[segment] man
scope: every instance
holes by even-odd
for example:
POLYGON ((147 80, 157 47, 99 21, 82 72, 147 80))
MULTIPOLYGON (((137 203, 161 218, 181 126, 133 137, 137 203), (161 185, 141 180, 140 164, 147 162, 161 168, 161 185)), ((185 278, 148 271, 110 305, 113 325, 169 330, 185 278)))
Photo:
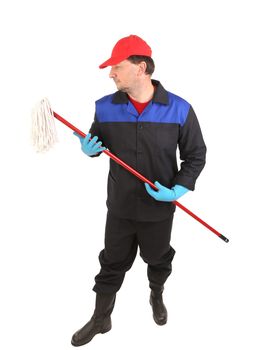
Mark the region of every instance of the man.
POLYGON ((80 138, 83 152, 92 157, 99 156, 106 147, 116 155, 151 181, 155 181, 158 191, 143 183, 111 159, 108 180, 107 216, 105 234, 105 246, 98 257, 102 268, 95 279, 96 304, 94 314, 88 323, 73 335, 72 344, 78 346, 88 343, 96 334, 108 332, 111 328, 111 314, 114 306, 116 293, 120 289, 126 272, 132 267, 139 246, 141 258, 148 264, 147 273, 151 290, 150 297, 154 321, 159 325, 164 325, 167 321, 167 311, 162 298, 165 283, 172 270, 171 264, 176 251, 169 245, 175 205, 171 202, 176 200, 189 190, 194 190, 196 180, 204 166, 206 149, 198 121, 191 105, 181 98, 165 90, 159 81, 152 80, 151 76, 154 71, 154 62, 151 57, 152 51, 148 44, 137 35, 131 35, 118 41, 113 49, 111 58, 101 64, 99 68, 111 67, 109 76, 116 84, 118 91, 97 101, 95 118, 90 130, 85 138, 80 138), (178 145, 182 162, 178 170, 176 158, 177 145, 178 145))

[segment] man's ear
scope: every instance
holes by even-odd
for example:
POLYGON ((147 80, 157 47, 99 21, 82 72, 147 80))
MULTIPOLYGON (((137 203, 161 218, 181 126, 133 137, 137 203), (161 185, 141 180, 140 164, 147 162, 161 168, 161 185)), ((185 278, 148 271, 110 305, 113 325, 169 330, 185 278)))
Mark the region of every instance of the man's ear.
POLYGON ((142 75, 146 73, 145 72, 147 68, 146 62, 142 61, 138 64, 139 71, 138 69, 138 75, 142 75))

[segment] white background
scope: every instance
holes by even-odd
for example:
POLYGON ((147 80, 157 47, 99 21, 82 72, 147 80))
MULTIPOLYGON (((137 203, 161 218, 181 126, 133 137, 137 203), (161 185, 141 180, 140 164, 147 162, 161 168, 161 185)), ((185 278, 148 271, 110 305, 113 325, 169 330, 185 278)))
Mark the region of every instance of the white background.
POLYGON ((35 103, 45 96, 49 98, 55 111, 86 132, 93 121, 95 100, 116 90, 114 84, 108 77, 109 70, 99 70, 98 65, 108 58, 117 39, 134 33, 144 38, 152 47, 156 70, 153 77, 160 80, 166 88, 188 100, 196 111, 208 149, 207 164, 197 183, 196 190, 181 198, 181 202, 230 239, 230 243, 226 244, 182 211, 177 208, 172 235, 172 244, 177 252, 173 265, 174 271, 166 285, 165 300, 170 315, 167 326, 158 327, 152 319, 145 263, 138 256, 118 295, 113 317, 113 330, 105 335, 98 335, 86 348, 97 349, 166 348, 175 350, 256 349, 256 264, 256 173, 254 169, 256 157, 256 36, 257 28, 254 1, 247 0, 241 1, 126 1, 13 1, 1 1, 0 12, 1 53, 0 57, 1 111, 0 145, 1 157, 1 219, 0 264, 1 268, 0 309, 0 349, 70 349, 71 335, 89 320, 93 311, 95 294, 91 289, 99 269, 98 254, 103 247, 108 157, 104 155, 95 159, 87 158, 80 150, 80 145, 69 129, 56 121, 60 143, 47 154, 36 154, 30 144, 30 112, 35 103))

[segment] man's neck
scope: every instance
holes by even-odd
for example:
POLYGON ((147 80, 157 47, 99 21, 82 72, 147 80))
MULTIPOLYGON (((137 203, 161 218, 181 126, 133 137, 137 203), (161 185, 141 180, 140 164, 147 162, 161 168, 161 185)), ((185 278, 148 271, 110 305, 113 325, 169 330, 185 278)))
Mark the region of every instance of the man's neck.
POLYGON ((154 94, 154 87, 151 81, 152 80, 148 80, 137 86, 132 90, 129 92, 128 93, 128 94, 132 99, 141 103, 147 102, 151 100, 154 94))

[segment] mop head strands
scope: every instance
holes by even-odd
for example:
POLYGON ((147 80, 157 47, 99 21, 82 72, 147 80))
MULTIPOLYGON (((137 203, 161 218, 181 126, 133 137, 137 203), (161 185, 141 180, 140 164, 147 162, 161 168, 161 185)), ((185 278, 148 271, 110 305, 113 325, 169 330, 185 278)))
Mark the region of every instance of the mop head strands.
POLYGON ((55 126, 53 111, 52 110, 48 99, 44 98, 33 108, 32 115, 32 128, 31 133, 33 146, 37 152, 44 152, 48 150, 58 141, 57 134, 55 126))

